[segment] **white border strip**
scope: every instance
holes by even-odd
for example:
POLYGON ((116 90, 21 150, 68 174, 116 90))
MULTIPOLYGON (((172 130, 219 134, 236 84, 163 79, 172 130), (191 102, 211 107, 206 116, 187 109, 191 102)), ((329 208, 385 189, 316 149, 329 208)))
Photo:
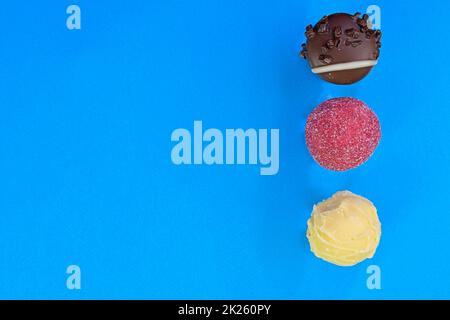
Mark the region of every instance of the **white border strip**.
POLYGON ((311 69, 312 72, 316 74, 331 72, 338 71, 349 70, 363 68, 367 67, 371 67, 377 64, 377 60, 363 60, 361 61, 356 61, 336 64, 323 66, 311 69))

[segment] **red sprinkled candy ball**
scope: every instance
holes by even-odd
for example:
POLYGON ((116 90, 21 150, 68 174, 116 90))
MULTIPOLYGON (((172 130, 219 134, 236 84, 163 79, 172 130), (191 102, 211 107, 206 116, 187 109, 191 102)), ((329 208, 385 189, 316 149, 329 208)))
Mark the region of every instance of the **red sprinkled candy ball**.
POLYGON ((377 116, 366 104, 359 100, 352 98, 335 98, 326 101, 321 104, 311 112, 307 120, 306 129, 306 144, 313 158, 322 166, 328 169, 336 171, 345 171, 356 167, 367 161, 374 151, 378 144, 381 137, 380 125, 377 116))

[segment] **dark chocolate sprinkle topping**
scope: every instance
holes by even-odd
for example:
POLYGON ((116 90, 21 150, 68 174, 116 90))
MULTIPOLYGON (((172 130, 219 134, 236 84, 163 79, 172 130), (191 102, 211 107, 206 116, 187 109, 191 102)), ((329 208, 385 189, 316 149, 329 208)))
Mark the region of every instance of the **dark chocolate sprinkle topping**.
POLYGON ((375 31, 370 29, 368 29, 365 34, 366 39, 369 39, 374 35, 375 31))
POLYGON ((304 58, 305 59, 307 59, 307 48, 306 43, 304 43, 301 45, 302 49, 300 53, 300 56, 304 58))
POLYGON ((329 31, 328 22, 328 16, 323 16, 321 20, 318 23, 317 32, 320 33, 327 33, 329 31))
POLYGON ((367 21, 363 19, 359 19, 358 18, 357 23, 360 27, 367 27, 367 21))
POLYGON ((327 55, 320 55, 319 58, 320 61, 325 64, 330 64, 333 60, 331 56, 327 55))
POLYGON ((335 27, 334 32, 334 37, 336 38, 340 38, 342 34, 342 28, 340 26, 336 26, 338 27, 335 27))
POLYGON ((327 48, 331 49, 335 47, 335 45, 334 41, 330 39, 330 40, 327 41, 326 46, 327 48))
POLYGON ((356 47, 357 47, 362 44, 362 41, 360 40, 356 40, 352 42, 351 41, 351 46, 355 48, 356 47))
POLYGON ((320 25, 319 23, 318 31, 316 32, 321 33, 327 33, 329 31, 328 26, 328 24, 326 23, 321 23, 320 25))
POLYGON ((381 37, 381 32, 380 30, 376 30, 374 34, 375 39, 378 43, 380 41, 381 37))
POLYGON ((349 28, 351 29, 346 29, 345 32, 346 35, 352 37, 355 31, 355 29, 353 28, 349 28))
POLYGON ((306 28, 305 37, 306 35, 307 39, 311 39, 315 36, 315 32, 314 31, 312 25, 308 25, 306 28))

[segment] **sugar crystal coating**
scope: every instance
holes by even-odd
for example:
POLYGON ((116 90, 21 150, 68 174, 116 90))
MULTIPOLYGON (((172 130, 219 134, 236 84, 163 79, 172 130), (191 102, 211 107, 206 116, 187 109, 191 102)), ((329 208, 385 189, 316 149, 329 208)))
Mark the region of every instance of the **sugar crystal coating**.
POLYGON ((307 120, 306 129, 306 144, 313 158, 322 166, 328 169, 336 171, 345 171, 356 167, 367 161, 374 151, 378 144, 381 137, 381 131, 378 119, 374 112, 366 105, 362 101, 352 98, 334 98, 321 103, 318 107, 311 112, 307 120))

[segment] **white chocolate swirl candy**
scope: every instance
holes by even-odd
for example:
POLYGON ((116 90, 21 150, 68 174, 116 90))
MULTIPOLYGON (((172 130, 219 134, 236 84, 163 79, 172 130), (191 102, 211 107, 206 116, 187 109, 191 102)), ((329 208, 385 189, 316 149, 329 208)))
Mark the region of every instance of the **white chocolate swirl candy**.
POLYGON ((308 221, 307 237, 310 244, 311 250, 316 256, 336 265, 343 266, 352 266, 368 258, 372 258, 379 243, 381 232, 381 226, 375 206, 366 198, 356 195, 348 191, 339 191, 331 197, 314 206, 311 217, 308 221))

